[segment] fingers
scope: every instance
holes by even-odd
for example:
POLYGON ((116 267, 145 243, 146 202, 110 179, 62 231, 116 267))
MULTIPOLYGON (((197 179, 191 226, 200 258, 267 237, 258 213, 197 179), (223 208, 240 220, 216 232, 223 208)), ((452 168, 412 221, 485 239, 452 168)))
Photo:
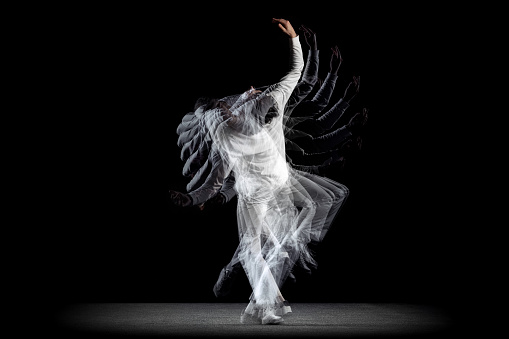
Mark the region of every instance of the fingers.
POLYGON ((284 19, 280 19, 272 18, 272 23, 273 23, 277 22, 281 24, 286 24, 288 21, 284 19))
POLYGON ((337 58, 339 59, 340 64, 341 64, 343 60, 339 49, 337 45, 333 47, 331 47, 332 55, 337 58))
POLYGON ((300 29, 303 31, 305 38, 309 38, 311 35, 308 31, 300 29))
POLYGON ((288 24, 288 20, 283 19, 279 19, 273 18, 272 21, 272 23, 278 23, 278 24, 281 29, 286 28, 286 27, 288 24))
POLYGON ((272 18, 272 22, 274 23, 278 23, 278 26, 285 32, 287 32, 287 28, 289 25, 289 21, 285 19, 282 19, 272 18))
POLYGON ((309 28, 303 25, 302 24, 299 28, 299 30, 303 31, 305 38, 309 38, 309 37, 313 36, 313 39, 316 39, 316 34, 309 28))
POLYGON ((274 23, 278 23, 279 28, 286 34, 292 38, 294 38, 298 36, 295 31, 293 27, 289 21, 285 19, 282 19, 272 18, 272 22, 274 23))
POLYGON ((170 195, 170 199, 173 204, 180 207, 186 207, 190 205, 191 203, 190 199, 187 195, 177 191, 169 190, 170 195))
POLYGON ((181 192, 171 190, 169 191, 170 195, 170 198, 173 204, 178 205, 180 205, 180 198, 181 192))
POLYGON ((301 30, 306 34, 309 36, 310 34, 311 36, 310 30, 306 27, 303 25, 302 25, 298 28, 301 30))
POLYGON ((170 197, 172 200, 176 198, 178 196, 179 192, 171 190, 169 190, 170 197))
POLYGON ((336 57, 340 60, 341 63, 342 61, 342 57, 339 49, 337 45, 336 45, 332 48, 331 48, 336 57))
POLYGON ((248 94, 251 94, 261 92, 261 90, 256 89, 251 85, 248 91, 246 91, 250 93, 248 94))
POLYGON ((310 35, 315 35, 315 32, 313 31, 309 28, 301 24, 299 28, 299 29, 304 31, 306 33, 310 35))

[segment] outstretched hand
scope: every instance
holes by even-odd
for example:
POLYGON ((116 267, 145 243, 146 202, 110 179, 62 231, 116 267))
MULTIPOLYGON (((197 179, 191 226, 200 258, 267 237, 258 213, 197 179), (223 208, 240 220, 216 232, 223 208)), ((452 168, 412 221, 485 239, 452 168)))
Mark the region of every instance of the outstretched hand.
POLYGON ((279 28, 286 34, 291 38, 293 38, 297 37, 297 35, 293 27, 288 20, 284 19, 279 19, 273 18, 272 21, 272 23, 278 23, 279 28))
POLYGON ((337 45, 331 48, 332 52, 331 58, 330 61, 330 73, 335 74, 337 74, 343 60, 341 56, 341 54, 337 45), (336 67, 334 67, 334 59, 338 59, 339 62, 338 63, 336 67))
POLYGON ((344 100, 349 103, 355 96, 359 91, 360 87, 360 76, 353 76, 353 81, 350 82, 345 90, 343 97, 343 101, 344 100))
POLYGON ((187 207, 191 205, 192 201, 191 197, 187 194, 182 193, 177 191, 170 190, 169 193, 170 195, 170 199, 174 205, 176 205, 180 207, 187 207))
POLYGON ((299 30, 303 31, 305 40, 310 50, 317 50, 317 46, 316 33, 307 27, 303 25, 302 24, 299 28, 299 30), (311 41, 311 42, 309 41, 310 39, 311 41), (310 38, 309 40, 307 39, 310 38))
POLYGON ((361 129, 366 123, 368 119, 368 111, 370 111, 366 108, 363 108, 363 109, 362 113, 356 113, 350 120, 347 125, 347 127, 351 132, 355 134, 359 133, 361 129))
POLYGON ((248 91, 248 96, 249 98, 254 96, 258 93, 260 93, 263 91, 255 89, 252 85, 248 91))
POLYGON ((213 198, 209 199, 206 203, 206 205, 213 206, 215 207, 224 205, 226 202, 226 197, 221 193, 217 193, 213 198))

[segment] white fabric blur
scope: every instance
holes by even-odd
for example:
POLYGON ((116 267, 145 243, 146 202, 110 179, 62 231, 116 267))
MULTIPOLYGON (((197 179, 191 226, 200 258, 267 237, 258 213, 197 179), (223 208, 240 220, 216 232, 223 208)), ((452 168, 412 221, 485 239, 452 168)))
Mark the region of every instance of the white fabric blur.
MULTIPOLYGON (((300 256, 312 267, 316 264, 307 246, 311 240, 320 241, 324 235, 324 226, 333 201, 339 201, 333 194, 327 194, 328 204, 313 200, 308 186, 315 185, 324 192, 328 190, 309 180, 307 189, 302 186, 302 174, 292 168, 286 161, 283 126, 284 108, 301 75, 304 64, 300 41, 297 37, 290 40, 291 56, 291 70, 278 82, 260 93, 250 90, 240 95, 223 98, 227 108, 215 108, 204 112, 202 107, 184 117, 177 130, 179 137, 178 145, 182 147, 181 159, 186 161, 183 174, 193 177, 188 186, 194 204, 202 203, 216 194, 225 179, 233 172, 235 179, 235 189, 238 195, 237 214, 239 239, 238 256, 252 287, 252 294, 245 312, 259 318, 267 314, 283 315, 291 310, 281 293, 280 288, 300 256), (200 171, 208 171, 213 168, 205 179, 200 171), (266 119, 268 115, 273 117, 268 124, 266 119), (320 208, 317 215, 317 203, 321 203, 320 208)), ((339 185, 344 188, 343 202, 348 192, 345 186, 339 185)))

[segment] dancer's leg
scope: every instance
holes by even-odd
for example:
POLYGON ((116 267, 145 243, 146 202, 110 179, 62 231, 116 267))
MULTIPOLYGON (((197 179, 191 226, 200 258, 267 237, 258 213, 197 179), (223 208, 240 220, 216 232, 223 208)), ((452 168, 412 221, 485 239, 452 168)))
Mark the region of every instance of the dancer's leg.
POLYGON ((268 236, 264 246, 276 246, 280 247, 279 243, 273 241, 270 231, 264 223, 267 215, 268 207, 267 203, 249 203, 241 202, 239 205, 245 218, 246 224, 242 235, 238 257, 245 271, 253 291, 250 298, 250 302, 246 308, 245 314, 250 314, 266 322, 283 321, 276 316, 291 312, 290 307, 284 304, 285 299, 282 295, 277 282, 271 270, 271 266, 277 265, 279 252, 277 248, 273 253, 269 254, 267 260, 263 256, 264 249, 262 249, 262 236, 268 236))
POLYGON ((349 194, 349 190, 346 186, 326 177, 319 176, 304 172, 300 172, 300 174, 319 186, 331 195, 331 203, 330 208, 328 211, 321 229, 319 233, 315 234, 313 240, 318 241, 322 241, 325 235, 329 229, 331 225, 335 219, 339 211, 344 204, 349 194))

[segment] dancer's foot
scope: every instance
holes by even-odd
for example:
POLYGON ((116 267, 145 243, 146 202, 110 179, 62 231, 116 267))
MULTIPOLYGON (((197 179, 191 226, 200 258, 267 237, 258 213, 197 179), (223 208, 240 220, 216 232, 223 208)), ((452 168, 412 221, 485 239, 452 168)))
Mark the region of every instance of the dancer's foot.
POLYGON ((213 291, 216 297, 224 297, 230 293, 231 287, 236 276, 236 268, 234 265, 233 267, 225 266, 221 271, 218 280, 214 286, 213 291))
POLYGON ((258 318, 246 313, 243 311, 240 318, 240 322, 243 324, 258 324, 262 323, 261 319, 258 318))
POLYGON ((283 318, 279 316, 277 316, 272 313, 267 313, 262 319, 262 324, 279 324, 283 322, 284 322, 283 318))

